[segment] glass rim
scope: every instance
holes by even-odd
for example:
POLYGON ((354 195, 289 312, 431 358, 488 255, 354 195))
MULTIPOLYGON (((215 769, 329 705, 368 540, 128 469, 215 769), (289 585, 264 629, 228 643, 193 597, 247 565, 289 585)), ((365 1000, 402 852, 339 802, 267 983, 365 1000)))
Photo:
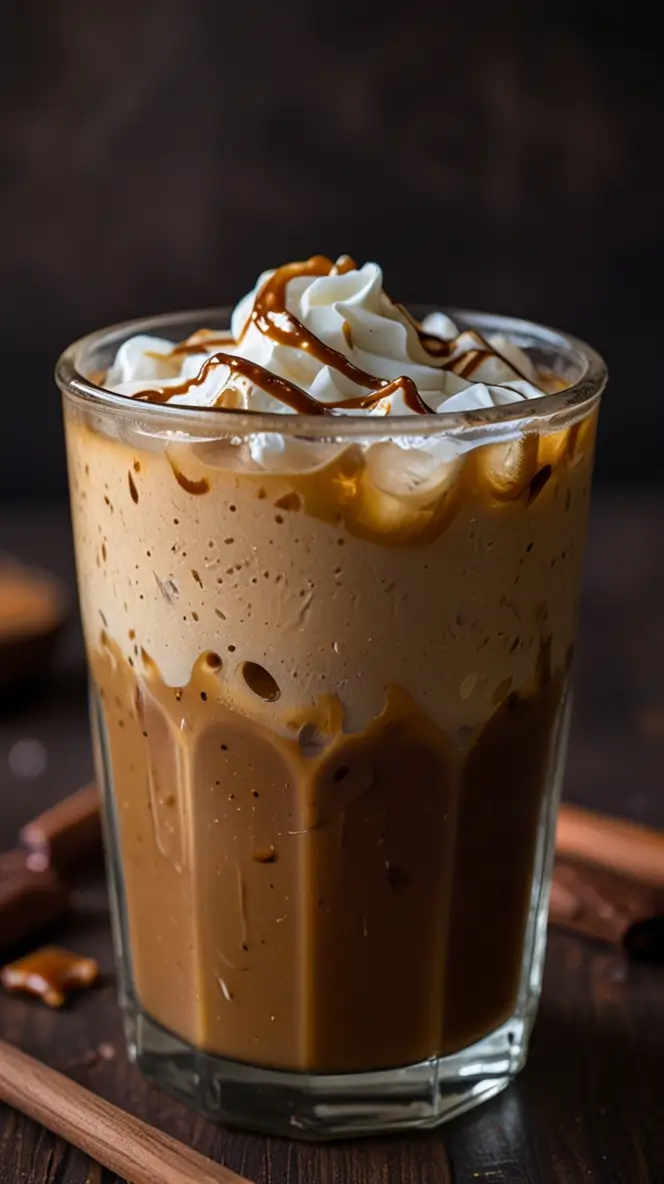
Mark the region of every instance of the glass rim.
POLYGON ((572 335, 540 323, 516 317, 457 308, 412 305, 408 309, 418 317, 432 311, 442 311, 463 329, 475 327, 485 333, 500 333, 517 342, 528 338, 530 346, 543 347, 582 364, 581 378, 560 391, 536 398, 476 410, 403 415, 340 414, 333 416, 253 411, 144 402, 109 390, 79 372, 80 360, 85 351, 104 345, 119 345, 131 335, 158 330, 160 325, 210 327, 210 322, 229 323, 232 308, 220 306, 133 318, 98 329, 72 342, 57 359, 54 376, 62 392, 85 407, 116 413, 122 418, 141 418, 145 423, 170 421, 175 432, 191 424, 217 435, 228 434, 242 436, 263 433, 304 436, 324 440, 393 435, 403 437, 428 436, 496 426, 503 429, 536 430, 534 421, 554 419, 564 422, 597 403, 606 385, 609 373, 603 358, 593 347, 572 335))

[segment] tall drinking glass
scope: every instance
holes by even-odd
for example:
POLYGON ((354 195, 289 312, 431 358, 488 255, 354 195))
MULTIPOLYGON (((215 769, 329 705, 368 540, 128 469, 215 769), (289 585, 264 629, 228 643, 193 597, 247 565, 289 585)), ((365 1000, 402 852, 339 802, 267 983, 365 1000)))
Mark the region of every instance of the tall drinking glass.
POLYGON ((475 412, 391 418, 255 414, 139 403, 102 389, 103 375, 120 345, 140 331, 179 341, 202 323, 224 329, 228 316, 208 310, 103 330, 69 347, 56 368, 64 403, 78 578, 89 666, 96 769, 105 804, 105 830, 120 991, 130 1053, 148 1076, 212 1117, 275 1132, 314 1138, 433 1125, 497 1093, 524 1064, 540 991, 555 817, 565 757, 572 659, 598 403, 607 376, 602 361, 587 345, 538 325, 482 314, 452 312, 456 324, 506 336, 528 351, 553 392, 541 398, 475 412))

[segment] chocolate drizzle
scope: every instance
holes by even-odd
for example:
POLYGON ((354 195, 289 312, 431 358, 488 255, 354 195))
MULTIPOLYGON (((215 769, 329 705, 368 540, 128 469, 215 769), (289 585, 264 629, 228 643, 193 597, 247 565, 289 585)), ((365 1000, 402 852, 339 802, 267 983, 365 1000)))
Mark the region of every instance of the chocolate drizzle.
POLYGON ((479 349, 472 350, 463 355, 452 364, 443 368, 452 370, 460 377, 465 378, 469 378, 482 363, 488 358, 494 356, 490 349, 479 349))
POLYGON ((431 357, 436 358, 448 357, 453 353, 457 339, 446 340, 422 328, 421 324, 416 320, 405 306, 388 296, 388 300, 397 308, 406 319, 414 330, 422 347, 431 357))
MULTIPOLYGON (((466 351, 456 357, 452 357, 448 364, 441 367, 446 370, 451 370, 462 378, 469 378, 485 360, 494 357, 499 359, 514 372, 515 376, 527 382, 536 389, 540 389, 515 363, 506 357, 475 329, 465 330, 455 339, 448 343, 454 350, 460 337, 467 336, 477 345, 476 349, 466 351)), ((495 386, 504 386, 504 383, 491 382, 495 386)))
MULTIPOLYGON (((454 372, 460 377, 469 378, 486 359, 494 357, 502 361, 514 372, 515 376, 528 382, 537 389, 542 389, 514 363, 503 354, 475 329, 464 330, 453 339, 444 339, 424 329, 403 305, 392 301, 409 322, 416 333, 423 349, 433 358, 449 358, 448 362, 442 365, 441 369, 454 372), (464 352, 457 356, 455 354, 459 340, 464 335, 470 337, 476 344, 478 349, 464 352)), ((490 385, 503 386, 503 383, 494 382, 490 385)))
MULTIPOLYGON (((205 382, 211 368, 224 364, 233 374, 242 376, 296 413, 326 415, 345 410, 371 410, 387 397, 400 390, 407 408, 417 414, 432 414, 431 409, 421 397, 415 383, 410 377, 403 375, 391 380, 380 378, 358 367, 338 350, 328 345, 307 328, 286 306, 287 286, 291 280, 302 277, 321 277, 344 274, 356 268, 354 259, 342 255, 335 264, 328 257, 316 255, 305 261, 287 264, 275 270, 258 291, 251 314, 243 327, 238 343, 240 347, 251 325, 276 344, 302 351, 357 385, 372 392, 323 404, 298 386, 246 358, 222 351, 210 355, 198 375, 168 388, 144 390, 132 397, 139 401, 165 404, 205 382)), ((516 376, 528 380, 512 362, 503 357, 475 330, 466 331, 478 347, 455 357, 458 339, 446 340, 424 330, 402 306, 392 302, 406 317, 417 334, 422 347, 432 359, 446 359, 440 367, 467 379, 487 358, 498 356, 513 370, 516 376)), ((232 336, 200 331, 173 348, 172 355, 185 355, 219 345, 226 346, 233 342, 232 336)), ((212 406, 224 410, 223 392, 212 406)))
POLYGON ((421 345, 426 352, 433 358, 448 357, 452 351, 454 344, 454 340, 448 341, 442 338, 436 336, 425 330, 416 322, 412 321, 414 327, 421 345))

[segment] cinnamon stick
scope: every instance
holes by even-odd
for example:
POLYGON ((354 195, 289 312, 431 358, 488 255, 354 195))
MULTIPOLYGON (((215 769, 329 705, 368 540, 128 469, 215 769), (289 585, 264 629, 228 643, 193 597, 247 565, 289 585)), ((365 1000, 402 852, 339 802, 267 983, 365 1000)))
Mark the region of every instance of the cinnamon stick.
POLYGON ((600 814, 574 806, 565 804, 560 808, 556 838, 556 851, 559 856, 620 873, 636 881, 664 889, 664 832, 600 814))
POLYGON ((80 1149, 130 1184, 248 1184, 247 1180, 111 1104, 78 1084, 5 1042, 0 1041, 0 1100, 19 1110, 80 1149))
POLYGON ((621 948, 636 959, 655 963, 664 961, 664 891, 612 871, 568 860, 557 859, 554 868, 549 917, 551 923, 582 936, 621 948))

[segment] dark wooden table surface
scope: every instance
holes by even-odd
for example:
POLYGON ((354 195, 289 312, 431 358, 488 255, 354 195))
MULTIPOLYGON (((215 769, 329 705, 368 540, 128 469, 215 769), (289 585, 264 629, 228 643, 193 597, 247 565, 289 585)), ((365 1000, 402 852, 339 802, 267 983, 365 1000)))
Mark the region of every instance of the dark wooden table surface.
MULTIPOLYGON (((553 931, 550 938, 542 1006, 527 1068, 508 1092, 432 1135, 314 1147, 238 1133, 204 1122, 143 1081, 125 1059, 114 988, 106 901, 102 881, 81 891, 77 917, 55 929, 55 938, 101 960, 105 983, 59 1014, 20 999, 0 998, 0 1035, 129 1110, 254 1180, 272 1184, 539 1184, 600 1181, 604 1184, 664 1184, 664 969, 627 966, 620 955, 553 931)), ((571 800, 664 826, 664 492, 602 493, 594 500, 577 671, 577 702, 566 794, 571 800)), ((91 776, 91 767, 85 706, 85 678, 80 637, 73 626, 61 650, 54 683, 40 702, 0 719, 0 847, 10 845, 19 824, 91 776)), ((0 1184, 112 1184, 117 1178, 21 1116, 0 1105, 0 1184)), ((74 582, 66 512, 61 509, 0 507, 0 546, 57 570, 74 582)))

